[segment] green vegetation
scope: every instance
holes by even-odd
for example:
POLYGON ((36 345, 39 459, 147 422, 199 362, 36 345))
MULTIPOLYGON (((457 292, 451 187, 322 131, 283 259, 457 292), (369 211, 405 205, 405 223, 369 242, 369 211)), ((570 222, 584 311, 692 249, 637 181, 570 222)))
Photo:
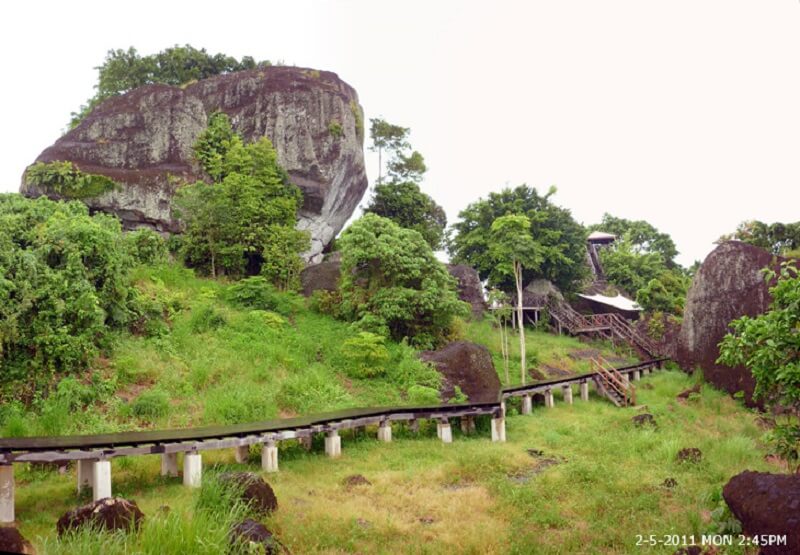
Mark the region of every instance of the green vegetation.
POLYGON ((430 247, 418 232, 400 227, 392 221, 373 214, 366 214, 345 231, 338 242, 342 255, 340 289, 342 301, 340 311, 342 317, 357 324, 360 329, 390 337, 397 341, 407 339, 414 347, 429 348, 441 344, 453 330, 455 318, 468 314, 467 304, 457 299, 455 279, 450 276, 443 264, 436 259, 430 247))
POLYGON ((390 219, 402 227, 415 230, 419 232, 432 249, 437 250, 443 246, 444 235, 447 222, 444 210, 428 195, 422 192, 417 184, 413 182, 408 181, 393 183, 381 183, 375 186, 374 193, 369 205, 364 209, 364 213, 372 213, 390 219))
POLYGON ((113 180, 105 176, 96 174, 88 174, 80 171, 74 163, 67 161, 56 161, 47 163, 40 162, 35 163, 26 170, 24 178, 26 184, 42 188, 45 192, 54 193, 69 199, 82 199, 95 197, 115 189, 117 185, 113 180))
POLYGON ((377 183, 380 184, 384 181, 382 175, 383 169, 383 152, 387 151, 391 154, 395 155, 410 147, 406 139, 411 130, 388 122, 380 118, 372 118, 370 121, 370 137, 373 143, 369 148, 373 151, 378 153, 378 163, 379 167, 377 183))
POLYGON ((79 202, 58 203, 42 198, 32 201, 16 195, 0 195, 0 333, 0 381, 5 389, 2 398, 11 395, 18 400, 30 400, 41 387, 56 385, 53 380, 56 373, 67 374, 82 371, 107 347, 111 332, 129 327, 144 328, 152 317, 160 319, 167 308, 156 299, 147 299, 131 286, 129 272, 135 262, 117 219, 104 215, 89 216, 87 207, 79 202))
MULTIPOLYGON (((536 268, 526 268, 523 274, 523 284, 527 283, 536 278, 544 278, 551 281, 564 292, 573 292, 588 272, 586 258, 585 231, 573 218, 568 210, 552 203, 550 197, 557 191, 553 186, 544 197, 531 187, 522 185, 513 189, 507 188, 499 193, 490 193, 486 199, 481 199, 469 205, 459 215, 460 221, 451 226, 455 233, 450 243, 449 250, 454 263, 469 264, 477 270, 482 280, 489 279, 495 267, 495 261, 490 248, 491 226, 497 218, 510 214, 526 215, 530 222, 530 236, 539 246, 540 265, 536 268)), ((506 292, 514 289, 513 279, 509 276, 505 281, 496 284, 506 292)))
POLYGON ((328 129, 330 134, 335 138, 339 138, 343 136, 344 131, 341 123, 337 120, 331 120, 328 125, 328 129))
MULTIPOLYGON (((336 551, 378 553, 635 553, 637 534, 701 534, 718 530, 714 516, 721 500, 721 486, 733 475, 745 469, 766 471, 776 469, 766 462, 756 418, 727 396, 705 385, 691 402, 676 402, 676 394, 694 385, 694 379, 679 372, 666 372, 644 379, 637 394, 659 424, 658 428, 637 429, 630 421, 636 409, 619 409, 593 394, 590 402, 565 406, 557 396, 555 409, 536 408, 532 416, 511 416, 507 421, 507 443, 490 443, 487 422, 478 420, 478 434, 464 437, 454 425, 454 445, 441 445, 433 426, 424 424, 417 435, 395 424, 395 440, 390 446, 360 435, 344 434, 342 458, 327 459, 316 442, 312 454, 288 442, 281 443, 281 472, 264 475, 275 490, 281 507, 263 522, 294 553, 316 553, 336 551), (700 464, 679 464, 675 460, 678 449, 697 446, 704 454, 700 464), (372 486, 346 487, 343 479, 357 473, 367 477, 372 486), (678 484, 670 489, 662 484, 670 477, 678 484), (544 451, 542 456, 527 454, 528 449, 544 451), (465 506, 469 514, 469 526, 464 526, 465 506)), ((113 460, 115 494, 134 498, 148 517, 137 535, 80 534, 60 541, 55 538, 55 518, 76 504, 74 477, 34 468, 17 470, 25 485, 17 490, 20 529, 44 553, 221 553, 227 549, 227 530, 247 509, 236 505, 213 477, 217 472, 242 469, 259 472, 259 460, 254 455, 246 465, 235 464, 229 450, 203 453, 206 469, 202 491, 188 490, 178 480, 159 477, 159 460, 153 456, 113 460)), ((648 548, 651 553, 674 553, 675 547, 648 548)))
POLYGON ((98 73, 97 91, 77 113, 72 113, 70 128, 77 126, 95 107, 108 98, 121 94, 143 85, 157 83, 178 86, 221 74, 271 65, 269 61, 256 62, 251 56, 244 56, 241 60, 222 54, 210 54, 204 48, 198 49, 188 45, 182 46, 174 46, 152 55, 141 56, 134 48, 110 50, 101 66, 97 67, 98 73))
POLYGON ((781 415, 772 435, 773 444, 777 453, 800 471, 800 369, 800 358, 797 353, 800 342, 800 277, 796 268, 788 264, 783 264, 779 275, 769 269, 764 273, 768 281, 778 279, 770 289, 772 300, 769 311, 753 318, 745 316, 731 322, 732 333, 725 336, 720 346, 720 362, 730 366, 744 365, 750 370, 756 382, 754 397, 765 402, 768 408, 780 409, 774 412, 781 415))
POLYGON ((301 192, 289 180, 288 175, 277 163, 277 154, 267 138, 245 146, 240 136, 234 133, 226 114, 218 113, 211 116, 208 128, 195 144, 196 156, 214 183, 201 181, 184 186, 179 190, 175 200, 177 211, 184 224, 180 251, 187 265, 206 271, 213 276, 224 274, 235 277, 259 273, 281 289, 296 288, 302 263, 299 254, 308 247, 308 235, 295 229, 297 209, 301 201, 301 192))
POLYGON ((800 258, 800 222, 788 223, 777 222, 770 224, 755 220, 741 222, 734 233, 720 237, 719 242, 730 240, 739 240, 767 250, 774 254, 797 258, 800 258))
POLYGON ((599 255, 603 270, 609 282, 634 297, 644 310, 664 312, 676 316, 682 316, 687 291, 691 281, 689 272, 680 267, 674 260, 677 250, 673 241, 668 234, 660 232, 648 222, 628 220, 605 214, 601 223, 591 226, 589 230, 598 230, 617 234, 617 241, 612 245, 599 251, 599 255))

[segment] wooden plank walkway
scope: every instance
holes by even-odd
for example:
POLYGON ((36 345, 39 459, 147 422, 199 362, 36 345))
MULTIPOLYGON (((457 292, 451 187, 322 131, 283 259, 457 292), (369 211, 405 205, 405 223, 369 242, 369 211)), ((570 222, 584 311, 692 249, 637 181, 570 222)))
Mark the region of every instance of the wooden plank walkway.
MULTIPOLYGON (((92 487, 94 500, 112 495, 110 459, 121 456, 162 455, 161 474, 167 476, 178 476, 177 453, 184 453, 183 482, 188 487, 200 487, 202 472, 201 451, 234 448, 237 460, 243 461, 251 445, 262 445, 262 469, 271 473, 278 470, 278 441, 293 439, 309 440, 313 434, 325 434, 325 450, 329 457, 341 456, 340 430, 377 425, 378 440, 391 442, 391 422, 406 421, 413 425, 420 420, 437 421, 437 435, 445 443, 452 443, 451 419, 460 419, 462 429, 467 433, 475 430, 474 417, 487 415, 491 417, 492 441, 505 441, 505 400, 514 397, 522 397, 524 415, 531 413, 531 394, 542 392, 547 406, 554 407, 553 388, 563 388, 565 401, 572 404, 572 385, 579 384, 581 398, 588 401, 588 387, 596 372, 552 380, 547 380, 502 389, 497 402, 446 404, 432 406, 356 408, 299 417, 225 426, 73 436, 0 438, 0 523, 14 522, 14 463, 77 461, 77 488, 92 487)), ((655 359, 616 369, 623 376, 636 380, 642 375, 661 367, 665 359, 655 359)))

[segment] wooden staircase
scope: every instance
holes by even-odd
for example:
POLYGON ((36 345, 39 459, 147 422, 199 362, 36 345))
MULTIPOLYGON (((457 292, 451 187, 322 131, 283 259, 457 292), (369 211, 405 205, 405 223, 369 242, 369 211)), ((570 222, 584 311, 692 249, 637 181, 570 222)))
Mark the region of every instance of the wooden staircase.
POLYGON ((597 387, 597 391, 606 397, 618 407, 631 406, 636 404, 635 390, 634 386, 607 361, 603 358, 599 356, 591 359, 592 369, 595 373, 593 379, 597 387))
POLYGON ((584 316, 576 311, 566 302, 559 302, 549 297, 544 305, 559 331, 565 330, 572 335, 587 333, 600 333, 623 340, 633 348, 650 358, 656 358, 660 356, 657 348, 651 340, 639 332, 623 317, 615 313, 597 314, 584 316))

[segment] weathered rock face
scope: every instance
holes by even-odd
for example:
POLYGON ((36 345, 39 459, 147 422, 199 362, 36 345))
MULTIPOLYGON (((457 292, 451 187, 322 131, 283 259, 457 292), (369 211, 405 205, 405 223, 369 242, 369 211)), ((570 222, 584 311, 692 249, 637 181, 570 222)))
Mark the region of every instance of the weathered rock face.
POLYGON ((497 402, 501 385, 489 351, 486 347, 465 341, 455 341, 436 351, 427 351, 420 353, 420 360, 432 363, 443 376, 442 393, 442 399, 446 401, 454 397, 456 385, 465 394, 470 402, 497 402))
POLYGON ((733 477, 723 488, 723 496, 731 511, 742 524, 743 532, 748 536, 764 534, 786 536, 786 545, 762 546, 760 553, 768 554, 793 554, 800 553, 800 474, 783 475, 746 471, 733 477))
POLYGON ((460 300, 467 302, 471 305, 473 316, 479 316, 489 308, 483 294, 483 286, 480 280, 478 272, 473 268, 466 265, 458 264, 456 265, 447 265, 448 272, 458 280, 458 295, 460 300))
POLYGON ((706 380, 718 387, 732 393, 744 391, 748 404, 753 404, 752 397, 755 383, 750 372, 744 367, 730 368, 716 363, 719 353, 718 345, 727 332, 731 321, 744 315, 755 316, 767 311, 771 299, 766 283, 760 270, 768 266, 776 268, 779 260, 764 250, 738 241, 731 241, 720 245, 709 255, 697 271, 688 293, 678 343, 678 361, 684 369, 690 371, 697 367, 702 369, 706 380))
POLYGON ((341 267, 341 257, 339 251, 327 256, 325 260, 317 264, 310 265, 303 269, 300 275, 301 286, 301 290, 304 296, 311 296, 313 292, 318 290, 325 291, 335 291, 338 289, 341 267))
POLYGON ((260 514, 269 514, 276 510, 278 506, 277 499, 270 485, 265 482, 259 475, 249 472, 233 472, 231 473, 224 473, 219 476, 220 481, 234 486, 241 490, 241 500, 246 504, 250 505, 251 509, 260 514))
MULTIPOLYGON (((321 253, 347 221, 367 188, 363 156, 363 118, 356 91, 332 73, 292 67, 269 67, 213 77, 181 88, 164 85, 147 85, 103 102, 77 127, 62 137, 38 156, 36 162, 73 161, 82 172, 106 175, 122 185, 120 189, 84 201, 93 209, 114 213, 120 217, 127 228, 147 226, 160 231, 176 231, 179 227, 171 209, 171 201, 179 182, 202 179, 202 171, 193 157, 192 146, 206 127, 209 115, 219 110, 230 116, 234 128, 249 142, 267 136, 276 148, 279 161, 304 193, 304 203, 299 215, 298 228, 311 232, 312 244, 306 258, 313 262, 321 260, 321 253)), ((54 195, 24 183, 20 191, 27 196, 54 195)))

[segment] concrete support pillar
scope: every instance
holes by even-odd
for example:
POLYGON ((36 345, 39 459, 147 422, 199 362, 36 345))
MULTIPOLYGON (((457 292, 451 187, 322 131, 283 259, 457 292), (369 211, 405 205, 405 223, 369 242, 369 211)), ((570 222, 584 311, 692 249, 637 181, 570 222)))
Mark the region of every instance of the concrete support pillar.
POLYGON ((629 386, 630 381, 630 377, 628 373, 623 373, 625 374, 621 374, 622 378, 622 381, 625 387, 629 386))
POLYGON ((79 460, 76 462, 77 484, 77 491, 79 495, 84 488, 91 488, 92 486, 93 467, 94 461, 92 460, 79 460))
POLYGON ((444 420, 437 423, 437 427, 439 432, 439 436, 443 443, 452 443, 452 430, 449 421, 444 420))
POLYGON ((644 376, 645 376, 649 375, 651 371, 650 368, 644 368, 643 371, 642 370, 644 376))
POLYGON ((266 472, 278 472, 278 450, 277 445, 272 440, 263 445, 261 457, 262 461, 262 469, 266 472))
POLYGON ((163 453, 161 456, 161 476, 174 477, 179 476, 178 467, 177 453, 163 453))
POLYGON ((377 437, 379 441, 384 442, 392 442, 392 429, 391 425, 388 421, 380 422, 377 432, 377 437))
POLYGON ((243 445, 241 446, 237 446, 234 451, 236 463, 246 463, 249 456, 249 445, 243 445))
POLYGON ((325 451, 328 456, 332 458, 336 458, 341 456, 341 439, 337 430, 332 431, 328 432, 325 438, 325 451))
POLYGON ((588 381, 585 381, 580 383, 580 394, 581 400, 586 401, 590 400, 589 399, 589 385, 588 381))
POLYGON ((564 401, 568 404, 573 404, 573 395, 572 386, 568 384, 562 387, 564 401))
POLYGON ((551 389, 547 389, 544 393, 545 402, 545 406, 549 408, 553 408, 554 406, 554 400, 553 393, 551 389))
POLYGON ((100 460, 93 463, 92 479, 93 499, 95 501, 112 496, 111 475, 111 464, 109 460, 100 460))
POLYGON ((187 452, 184 456, 183 485, 192 488, 198 488, 201 486, 202 478, 202 459, 200 453, 192 452, 187 452))
POLYGON ((505 417, 494 417, 491 422, 492 440, 493 442, 497 441, 504 442, 506 441, 505 417))
POLYGON ((13 465, 8 464, 6 465, 0 465, 0 524, 7 524, 15 522, 15 497, 14 486, 13 465))
POLYGON ((633 379, 634 381, 638 381, 641 379, 641 375, 639 370, 635 370, 633 373, 633 379))
POLYGON ((528 415, 532 413, 532 399, 530 394, 526 394, 522 396, 521 414, 528 415))

